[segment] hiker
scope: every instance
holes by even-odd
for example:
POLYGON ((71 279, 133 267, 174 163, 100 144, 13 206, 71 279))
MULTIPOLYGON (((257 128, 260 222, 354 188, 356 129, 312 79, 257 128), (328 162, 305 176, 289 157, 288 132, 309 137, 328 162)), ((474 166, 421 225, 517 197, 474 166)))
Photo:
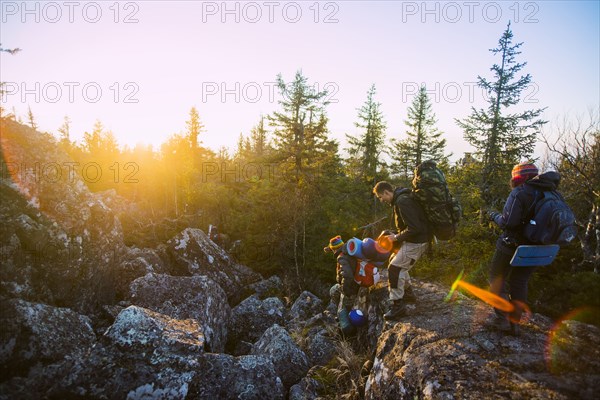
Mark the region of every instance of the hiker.
POLYGON ((337 285, 331 288, 330 293, 334 299, 340 291, 341 293, 340 299, 337 303, 339 309, 340 302, 343 309, 349 313, 353 306, 360 287, 354 279, 354 275, 356 266, 357 259, 347 254, 347 246, 339 235, 330 239, 329 244, 324 249, 325 252, 331 252, 336 258, 337 262, 336 277, 337 285))
POLYGON ((389 311, 384 316, 385 320, 396 320, 406 314, 406 302, 416 301, 410 285, 409 271, 427 249, 429 243, 432 239, 432 233, 422 207, 411 197, 411 189, 399 187, 394 189, 390 183, 382 181, 375 185, 373 192, 380 201, 388 204, 393 207, 394 220, 397 231, 386 236, 394 243, 395 247, 399 246, 397 253, 392 255, 388 268, 389 297, 392 304, 389 311))
POLYGON ((528 242, 523 233, 524 227, 524 220, 531 217, 532 207, 536 199, 536 193, 557 190, 560 180, 560 175, 556 172, 548 172, 540 175, 537 167, 532 162, 524 162, 515 166, 512 170, 510 184, 512 190, 507 199, 502 212, 488 211, 489 220, 498 225, 503 231, 496 243, 496 249, 490 265, 489 275, 490 291, 510 301, 514 307, 514 311, 509 314, 494 308, 495 312, 487 324, 503 331, 508 331, 515 335, 519 334, 518 325, 527 302, 528 281, 531 275, 537 267, 512 267, 510 263, 516 249, 520 245, 533 244, 528 242))

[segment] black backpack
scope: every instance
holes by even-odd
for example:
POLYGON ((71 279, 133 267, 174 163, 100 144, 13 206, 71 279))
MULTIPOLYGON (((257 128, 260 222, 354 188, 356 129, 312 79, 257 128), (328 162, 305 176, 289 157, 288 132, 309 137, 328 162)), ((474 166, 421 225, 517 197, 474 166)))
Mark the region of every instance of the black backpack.
MULTIPOLYGON (((575 224, 575 218, 574 214, 560 193, 553 191, 543 191, 541 197, 535 201, 530 208, 526 216, 530 216, 524 222, 524 235, 527 240, 535 244, 546 245, 553 244, 564 245, 570 243, 577 235, 577 228, 575 224)), ((539 197, 538 191, 534 197, 539 197)))
POLYGON ((412 196, 422 207, 435 236, 440 240, 449 240, 455 236, 457 227, 461 216, 461 208, 459 202, 453 198, 449 191, 443 172, 439 169, 434 161, 428 160, 420 164, 414 171, 414 178, 412 182, 412 196))

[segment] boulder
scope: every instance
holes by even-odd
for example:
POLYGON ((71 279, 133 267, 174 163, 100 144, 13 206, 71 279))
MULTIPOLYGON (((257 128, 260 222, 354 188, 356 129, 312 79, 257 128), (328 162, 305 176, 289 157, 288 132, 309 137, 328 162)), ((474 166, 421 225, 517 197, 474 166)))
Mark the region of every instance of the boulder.
POLYGON ((196 319, 201 326, 205 337, 207 351, 222 352, 227 341, 228 329, 231 312, 225 293, 218 284, 206 277, 197 275, 189 277, 179 276, 175 277, 163 274, 149 274, 137 279, 131 283, 129 300, 134 304, 169 316, 176 319, 196 319))
POLYGON ((0 315, 0 364, 2 380, 15 376, 25 376, 33 365, 37 364, 48 365, 66 358, 79 358, 96 342, 96 337, 92 329, 90 319, 66 308, 58 308, 42 304, 37 304, 15 299, 2 301, 2 307, 0 315))
POLYGON ((165 273, 165 267, 163 262, 155 250, 147 248, 141 249, 134 247, 126 250, 117 269, 116 290, 117 299, 125 299, 129 293, 129 284, 137 278, 142 277, 149 273, 165 273))
POLYGON ((296 330, 300 327, 304 325, 305 321, 309 320, 309 319, 322 311, 322 301, 315 295, 307 291, 300 294, 290 309, 289 313, 287 326, 292 330, 296 330))
POLYGON ((315 400, 319 398, 318 391, 322 385, 316 380, 312 378, 305 377, 297 384, 293 385, 290 389, 288 399, 291 400, 315 400))
POLYGON ((556 343, 558 350, 554 353, 556 336, 548 319, 535 314, 521 326, 521 337, 513 337, 483 323, 493 312, 489 306, 458 294, 453 302, 444 302, 447 292, 444 288, 431 284, 417 283, 413 280, 417 291, 417 303, 409 309, 408 315, 395 324, 387 325, 379 338, 374 362, 365 389, 365 399, 395 398, 400 399, 424 398, 433 399, 530 398, 559 399, 569 398, 588 399, 596 398, 600 388, 600 376, 598 369, 600 335, 597 328, 586 324, 565 322, 566 326, 578 326, 573 329, 564 329, 556 343), (549 351, 558 361, 560 374, 552 374, 546 363, 549 351), (548 346, 548 335, 553 339, 548 346))
POLYGON ((262 356, 248 355, 239 357, 223 354, 205 354, 199 359, 198 372, 192 379, 189 386, 188 398, 209 400, 218 399, 264 399, 283 400, 285 395, 283 385, 276 373, 272 362, 267 358, 262 356))
POLYGON ((285 307, 279 298, 268 298, 261 301, 256 294, 249 297, 233 308, 231 321, 229 330, 230 334, 229 342, 230 342, 232 349, 238 341, 244 341, 253 343, 257 341, 267 329, 276 324, 283 325, 284 321, 285 307))
POLYGON ((236 304, 250 293, 250 284, 261 280, 261 276, 247 267, 237 263, 221 248, 217 245, 200 229, 188 228, 167 242, 167 251, 177 272, 181 275, 203 275, 207 276, 216 282, 224 289, 231 305, 236 304))
POLYGON ((256 342, 252 348, 252 354, 265 356, 273 362, 277 375, 280 377, 285 388, 288 388, 299 381, 308 372, 309 366, 309 361, 307 356, 297 345, 286 330, 279 325, 275 324, 264 332, 261 338, 256 342))
POLYGON ((278 276, 274 275, 267 279, 256 282, 250 285, 249 288, 256 293, 261 300, 270 297, 283 297, 283 284, 281 280, 278 276))

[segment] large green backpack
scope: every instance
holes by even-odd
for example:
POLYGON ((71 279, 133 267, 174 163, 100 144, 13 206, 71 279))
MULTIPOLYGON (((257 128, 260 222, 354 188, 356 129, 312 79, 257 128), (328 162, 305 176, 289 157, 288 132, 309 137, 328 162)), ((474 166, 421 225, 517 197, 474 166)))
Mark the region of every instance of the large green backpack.
POLYGON ((435 236, 440 240, 448 240, 455 236, 457 227, 461 216, 461 208, 459 202, 453 198, 449 191, 443 172, 439 169, 433 160, 429 160, 421 163, 414 171, 414 178, 412 182, 412 193, 413 197, 421 205, 432 228, 435 236))

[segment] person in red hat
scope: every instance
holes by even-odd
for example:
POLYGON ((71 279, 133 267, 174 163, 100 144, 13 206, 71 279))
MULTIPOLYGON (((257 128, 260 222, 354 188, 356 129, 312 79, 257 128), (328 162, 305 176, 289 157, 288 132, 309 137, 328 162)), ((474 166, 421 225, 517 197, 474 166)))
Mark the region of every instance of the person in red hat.
POLYGON ((548 172, 540 175, 537 167, 531 162, 524 162, 515 166, 512 170, 510 185, 512 190, 507 199, 502 212, 488 211, 488 218, 500 227, 503 231, 496 243, 496 249, 490 265, 489 278, 491 292, 511 301, 515 307, 511 315, 494 308, 495 313, 488 323, 503 331, 509 331, 515 335, 519 334, 518 324, 527 302, 528 279, 537 267, 511 267, 510 262, 518 246, 529 244, 523 233, 524 227, 523 222, 535 201, 541 195, 543 191, 556 190, 560 181, 560 175, 556 172, 548 172))

